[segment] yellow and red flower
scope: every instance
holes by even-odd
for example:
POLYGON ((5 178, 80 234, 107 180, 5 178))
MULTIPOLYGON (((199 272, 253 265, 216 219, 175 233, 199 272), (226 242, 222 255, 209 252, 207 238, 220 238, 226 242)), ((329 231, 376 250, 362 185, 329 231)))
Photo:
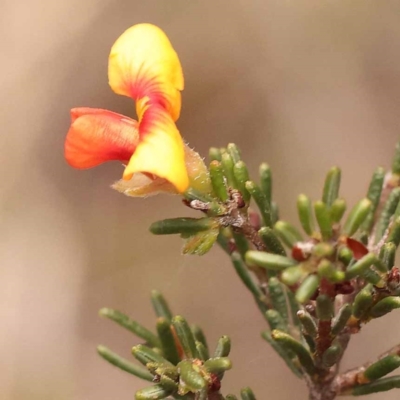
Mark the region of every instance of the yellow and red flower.
POLYGON ((185 145, 174 122, 179 118, 181 107, 181 91, 184 87, 184 80, 180 61, 169 40, 162 30, 152 24, 138 24, 125 31, 117 40, 111 50, 108 69, 109 83, 114 92, 130 97, 136 101, 137 122, 130 118, 107 110, 88 108, 76 108, 71 111, 71 124, 65 143, 65 156, 68 163, 73 167, 82 169, 96 166, 107 161, 118 160, 126 164, 122 179, 114 184, 114 188, 128 195, 139 196, 161 191, 182 193, 190 186, 203 190, 209 186, 209 181, 206 167, 198 154, 185 145))

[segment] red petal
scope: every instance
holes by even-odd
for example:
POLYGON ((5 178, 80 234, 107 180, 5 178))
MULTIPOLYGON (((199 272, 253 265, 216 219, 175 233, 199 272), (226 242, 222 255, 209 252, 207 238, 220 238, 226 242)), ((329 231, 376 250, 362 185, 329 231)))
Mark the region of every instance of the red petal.
POLYGON ((352 250, 354 258, 357 260, 361 258, 368 253, 368 249, 360 242, 354 239, 350 238, 346 238, 347 246, 352 250))
POLYGON ((88 108, 76 108, 71 111, 71 125, 66 138, 65 147, 65 157, 68 163, 73 167, 82 169, 96 166, 106 161, 117 160, 124 162, 128 161, 131 157, 135 150, 139 140, 138 131, 138 125, 137 121, 116 113, 107 110, 88 108))

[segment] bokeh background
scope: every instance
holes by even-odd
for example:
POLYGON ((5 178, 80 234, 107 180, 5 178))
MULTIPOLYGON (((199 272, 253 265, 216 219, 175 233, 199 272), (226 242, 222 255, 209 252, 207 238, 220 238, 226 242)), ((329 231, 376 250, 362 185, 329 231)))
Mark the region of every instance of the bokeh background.
MULTIPOLYGON (((240 146, 253 174, 264 159, 273 167, 275 195, 285 219, 295 219, 295 198, 300 191, 318 199, 326 170, 337 163, 343 168, 342 193, 352 205, 365 192, 371 172, 378 165, 388 166, 400 129, 400 1, 341 0, 273 0, 199 1, 177 0, 113 0, 23 1, 1 0, 0 5, 0 75, 1 167, 0 366, 0 398, 6 400, 83 400, 130 399, 144 383, 109 366, 96 355, 95 346, 100 342, 127 356, 135 338, 96 314, 103 305, 120 309, 149 326, 154 325, 148 294, 153 287, 163 291, 175 311, 204 326, 211 344, 222 334, 232 335, 234 370, 225 376, 224 394, 249 384, 262 399, 306 399, 305 385, 287 372, 284 364, 258 336, 265 324, 218 247, 202 258, 180 256, 181 243, 178 237, 151 237, 146 227, 156 219, 186 214, 178 198, 161 196, 145 200, 127 198, 108 188, 122 173, 121 165, 111 164, 83 172, 70 169, 63 160, 63 143, 69 124, 69 109, 75 106, 101 107, 134 116, 132 101, 114 94, 107 85, 107 57, 112 43, 127 27, 140 22, 154 22, 166 31, 182 60, 186 81, 179 129, 192 146, 205 155, 210 146, 222 146, 232 141, 240 146)), ((369 325, 352 342, 342 368, 349 368, 367 360, 400 341, 400 313, 369 325)), ((372 399, 398 399, 399 391, 368 397, 372 399)))

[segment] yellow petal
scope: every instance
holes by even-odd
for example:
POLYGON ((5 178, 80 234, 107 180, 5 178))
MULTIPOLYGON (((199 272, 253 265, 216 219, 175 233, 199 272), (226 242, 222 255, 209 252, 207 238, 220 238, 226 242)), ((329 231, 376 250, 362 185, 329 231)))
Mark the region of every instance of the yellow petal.
POLYGON ((167 108, 175 122, 179 117, 181 105, 181 97, 180 92, 184 86, 183 74, 179 59, 168 38, 161 29, 151 24, 138 24, 125 31, 117 40, 111 50, 108 69, 109 81, 110 86, 116 93, 130 97, 137 101, 143 99, 150 99, 152 103, 156 102, 167 108))
POLYGON ((131 179, 134 173, 141 172, 149 173, 168 180, 176 187, 177 191, 182 193, 188 188, 189 182, 188 174, 186 169, 185 160, 184 144, 177 128, 169 113, 161 105, 155 104, 146 107, 139 124, 139 129, 140 141, 123 174, 123 178, 127 180, 131 179))

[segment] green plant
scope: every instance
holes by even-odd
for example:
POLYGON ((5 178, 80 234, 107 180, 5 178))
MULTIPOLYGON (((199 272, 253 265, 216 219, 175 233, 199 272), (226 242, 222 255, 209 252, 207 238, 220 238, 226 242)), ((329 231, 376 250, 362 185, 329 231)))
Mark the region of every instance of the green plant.
MULTIPOLYGON (((339 365, 351 337, 359 332, 364 325, 400 307, 400 271, 395 265, 395 254, 400 241, 400 142, 391 169, 377 168, 372 177, 366 196, 353 207, 345 219, 346 203, 339 195, 341 170, 334 166, 327 174, 320 200, 313 202, 304 194, 298 195, 297 204, 300 223, 304 233, 297 230, 294 225, 279 218, 277 206, 272 199, 272 174, 267 164, 261 164, 259 182, 250 179, 246 166, 236 145, 230 144, 224 149, 211 148, 209 168, 213 191, 211 195, 189 189, 184 194, 184 204, 205 214, 200 219, 186 218, 169 219, 153 223, 149 229, 155 234, 180 234, 185 241, 183 253, 202 255, 209 251, 216 240, 232 261, 233 268, 253 297, 268 326, 261 335, 283 359, 291 371, 306 382, 310 391, 310 399, 328 400, 343 395, 364 395, 400 387, 400 376, 385 377, 400 366, 400 345, 383 354, 374 362, 343 373, 339 372, 339 365)), ((155 385, 136 394, 136 399, 161 399, 170 396, 198 399, 235 399, 234 395, 222 396, 219 391, 220 381, 225 371, 232 367, 228 358, 230 343, 227 337, 221 338, 211 360, 202 330, 194 326, 190 331, 183 317, 172 318, 164 300, 158 292, 153 292, 152 299, 158 318, 156 335, 116 311, 105 309, 100 313, 129 329, 148 344, 133 347, 133 354, 148 370, 138 369, 102 347, 98 347, 100 354, 110 362, 142 378, 155 380, 155 385)), ((249 388, 240 393, 243 400, 255 398, 249 388)))

